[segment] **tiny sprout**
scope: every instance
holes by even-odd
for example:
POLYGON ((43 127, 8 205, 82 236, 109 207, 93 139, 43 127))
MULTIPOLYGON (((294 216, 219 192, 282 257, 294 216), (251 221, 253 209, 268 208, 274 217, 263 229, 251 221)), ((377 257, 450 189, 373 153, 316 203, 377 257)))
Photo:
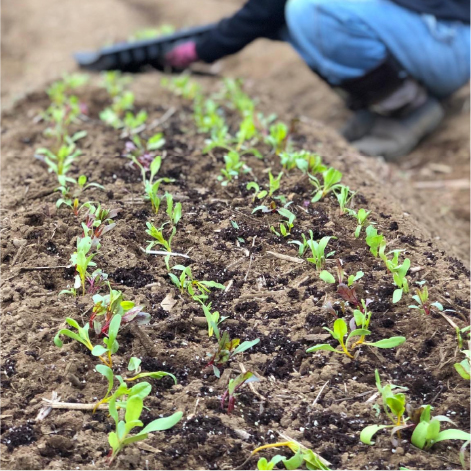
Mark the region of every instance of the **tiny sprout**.
POLYGON ((338 201, 340 208, 340 215, 342 215, 349 211, 346 205, 351 202, 356 192, 351 191, 349 187, 344 185, 338 185, 334 193, 338 201))
MULTIPOLYGON (((406 276, 411 264, 410 259, 406 258, 401 265, 399 262, 399 254, 403 250, 395 250, 390 252, 386 255, 384 255, 384 251, 385 245, 382 245, 379 250, 379 254, 384 261, 388 269, 393 275, 394 284, 398 287, 393 294, 393 303, 399 302, 403 293, 409 293, 409 288, 406 276), (386 257, 390 254, 394 255, 390 260, 386 257)), ((428 290, 427 292, 427 298, 428 296, 428 290)))
POLYGON ((221 174, 218 178, 219 181, 221 181, 222 186, 225 186, 234 179, 238 177, 240 171, 248 172, 250 169, 244 162, 240 160, 240 155, 237 151, 231 150, 224 156, 225 168, 221 169, 221 174))
MULTIPOLYGON (((60 147, 56 154, 45 148, 40 148, 36 150, 36 155, 47 164, 49 172, 53 172, 58 176, 65 176, 75 159, 83 153, 79 150, 76 150, 75 144, 64 145, 60 147), (44 158, 40 157, 44 155, 44 158)), ((65 179, 70 182, 75 183, 75 180, 68 177, 65 179)))
POLYGON ((454 363, 454 367, 460 376, 464 379, 469 381, 471 377, 470 374, 471 352, 470 350, 462 350, 461 353, 465 354, 465 359, 463 360, 459 363, 454 363))
POLYGON ((164 228, 167 223, 164 223, 161 227, 157 229, 152 223, 148 222, 146 224, 147 228, 146 233, 156 240, 146 241, 150 243, 146 248, 146 252, 150 250, 156 245, 160 245, 164 247, 168 252, 171 252, 171 243, 173 238, 176 233, 176 226, 173 227, 168 239, 166 239, 163 233, 164 228))
POLYGON ((423 314, 430 315, 432 306, 436 308, 440 311, 443 311, 444 309, 442 304, 438 302, 430 303, 429 300, 429 295, 427 286, 425 285, 425 281, 420 282, 416 282, 420 287, 415 289, 417 294, 411 297, 417 302, 417 305, 410 305, 409 308, 412 309, 417 309, 423 314))
POLYGON ((170 193, 166 192, 165 195, 167 204, 167 208, 166 212, 173 226, 176 226, 180 220, 182 216, 182 204, 178 201, 174 206, 173 197, 170 193))
POLYGON ((88 267, 97 265, 91 261, 96 254, 94 253, 90 254, 90 250, 92 249, 92 238, 88 236, 85 237, 77 239, 77 250, 71 255, 70 260, 72 264, 76 267, 77 274, 75 278, 74 289, 82 288, 82 294, 85 295, 85 280, 88 274, 88 267))
POLYGON ((230 413, 234 410, 235 405, 236 397, 239 393, 236 392, 244 385, 248 383, 253 382, 259 381, 257 377, 252 372, 248 371, 244 373, 240 373, 235 379, 230 379, 227 390, 224 393, 221 398, 221 407, 224 411, 226 400, 228 400, 227 412, 230 413))
POLYGON ((211 312, 211 302, 206 305, 202 303, 202 308, 206 318, 208 325, 208 336, 211 337, 214 333, 214 329, 213 325, 214 323, 217 327, 218 325, 228 318, 224 316, 220 317, 220 315, 218 311, 211 312))
POLYGON ((355 238, 359 237, 362 229, 366 223, 367 222, 367 218, 371 212, 361 208, 357 212, 351 209, 347 209, 348 214, 355 217, 357 220, 357 226, 354 233, 355 238))
MULTIPOLYGON (((299 256, 303 256, 309 245, 308 244, 308 240, 305 235, 301 233, 303 241, 299 241, 297 240, 288 242, 288 244, 294 244, 298 246, 298 252, 299 256)), ((313 231, 309 229, 309 234, 310 238, 309 240, 313 240, 313 231)))
POLYGON ((280 172, 276 178, 272 175, 271 171, 269 171, 269 189, 268 196, 272 196, 274 192, 278 190, 280 186, 280 183, 283 172, 280 172))
POLYGON ((373 225, 369 225, 366 229, 366 244, 370 247, 370 251, 376 259, 378 257, 379 249, 381 249, 384 253, 384 249, 386 246, 387 242, 382 234, 378 234, 377 229, 373 225))
POLYGON ((312 256, 306 260, 314 264, 319 272, 323 267, 325 263, 325 260, 335 254, 335 251, 332 251, 326 254, 325 255, 325 250, 327 245, 331 239, 337 237, 325 236, 319 241, 315 241, 311 239, 307 241, 307 245, 311 251, 312 256))
POLYGON ((287 220, 280 223, 279 229, 281 230, 279 234, 272 225, 269 229, 279 237, 281 235, 285 237, 289 236, 294 225, 294 221, 296 218, 295 214, 290 211, 286 208, 280 208, 276 211, 287 220))
POLYGON ((252 200, 254 203, 255 199, 262 199, 266 197, 268 193, 266 190, 264 190, 260 191, 260 187, 259 186, 256 182, 252 181, 252 182, 247 183, 246 189, 249 190, 253 189, 254 191, 253 199, 252 200))

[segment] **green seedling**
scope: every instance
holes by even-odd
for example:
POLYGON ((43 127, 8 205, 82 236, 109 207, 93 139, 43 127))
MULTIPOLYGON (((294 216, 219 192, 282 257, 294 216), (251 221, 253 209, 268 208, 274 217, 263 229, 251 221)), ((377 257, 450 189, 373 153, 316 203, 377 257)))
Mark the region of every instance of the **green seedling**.
MULTIPOLYGON (((58 332, 54 338, 54 344, 60 348, 64 345, 60 338, 61 335, 64 335, 72 339, 77 341, 85 346, 94 356, 98 356, 101 361, 106 365, 112 367, 110 356, 108 359, 104 357, 98 352, 102 351, 106 353, 109 349, 104 349, 99 345, 93 345, 90 340, 88 332, 89 326, 87 322, 82 329, 75 320, 70 318, 66 318, 66 323, 70 326, 76 329, 78 333, 73 332, 68 329, 62 329, 58 332)), ((110 339, 103 339, 108 342, 110 339)), ((108 347, 108 344, 105 345, 108 347)), ((110 346, 113 347, 113 344, 110 346)), ((119 330, 119 324, 118 327, 119 330)))
POLYGON ((54 173, 58 176, 64 176, 66 181, 73 183, 75 183, 75 180, 66 176, 74 160, 82 154, 81 150, 77 150, 75 144, 64 145, 60 147, 57 153, 54 153, 48 149, 42 148, 37 149, 35 155, 47 164, 49 173, 54 173))
POLYGON ((208 305, 202 303, 202 308, 208 323, 208 335, 209 337, 213 336, 214 332, 213 324, 214 324, 219 327, 219 324, 223 322, 223 321, 227 319, 228 318, 224 316, 220 316, 220 313, 217 311, 211 312, 211 303, 206 304, 208 305))
POLYGON ((132 322, 134 319, 138 325, 144 325, 150 323, 151 315, 143 311, 144 306, 136 306, 134 302, 124 300, 122 291, 117 290, 113 290, 108 282, 109 293, 106 295, 94 294, 93 299, 94 305, 89 323, 90 327, 93 325, 96 335, 107 335, 110 324, 114 317, 119 316, 123 325, 132 322))
POLYGON ((240 373, 235 379, 230 379, 227 390, 224 393, 221 398, 221 407, 224 411, 225 407, 226 400, 228 401, 227 412, 230 413, 234 410, 236 400, 236 396, 241 393, 237 392, 243 385, 252 382, 256 382, 260 380, 252 372, 248 371, 244 373, 240 373))
MULTIPOLYGON (((107 124, 115 129, 119 129, 124 127, 125 125, 124 121, 126 113, 130 112, 134 107, 135 96, 131 91, 126 91, 114 97, 112 105, 108 107, 101 111, 99 116, 101 120, 107 124)), ((129 118, 131 121, 134 115, 131 113, 131 118, 129 118)))
POLYGON ((179 277, 172 273, 168 273, 175 286, 179 289, 182 295, 186 290, 193 299, 202 303, 208 299, 208 293, 210 293, 210 288, 225 289, 225 285, 212 281, 207 281, 195 280, 192 274, 191 267, 186 267, 182 265, 175 265, 172 270, 182 271, 179 277))
MULTIPOLYGON (((71 262, 76 268, 77 275, 75 276, 74 291, 82 287, 82 294, 85 295, 85 280, 88 275, 88 268, 97 265, 92 260, 96 253, 90 253, 92 246, 92 238, 88 236, 82 238, 78 237, 77 242, 77 250, 71 255, 70 260, 71 262)), ((69 291, 61 291, 61 294, 69 293, 69 291)))
POLYGON ((255 202, 255 199, 262 199, 266 197, 268 193, 266 190, 264 190, 260 191, 260 187, 259 186, 256 182, 252 181, 252 182, 247 183, 246 189, 249 190, 254 190, 254 193, 253 197, 252 202, 255 202))
POLYGON ((287 125, 281 122, 279 122, 270 126, 269 131, 269 135, 265 137, 265 143, 271 146, 274 153, 279 153, 285 149, 287 145, 287 141, 289 133, 289 130, 287 125))
POLYGON ((457 337, 458 347, 460 350, 463 349, 463 344, 464 340, 470 341, 470 334, 471 326, 468 326, 461 329, 457 326, 455 328, 457 337), (467 337, 466 339, 464 338, 467 337))
POLYGON ((61 192, 61 197, 56 202, 56 207, 58 208, 65 205, 71 208, 76 216, 78 216, 80 208, 79 196, 87 189, 91 187, 95 187, 105 191, 103 186, 94 182, 87 183, 87 177, 83 174, 76 180, 69 178, 64 175, 59 175, 58 179, 60 186, 54 190, 61 192), (71 189, 66 185, 72 181, 75 185, 75 189, 71 189))
POLYGON ((280 186, 281 178, 284 172, 280 172, 276 178, 272 175, 271 171, 269 171, 269 189, 268 196, 273 196, 274 192, 278 190, 280 186))
MULTIPOLYGON (((368 216, 372 212, 361 208, 357 212, 351 209, 347 209, 348 214, 356 218, 357 222, 357 226, 354 233, 355 238, 359 238, 362 228, 366 225, 368 216)), ((368 226, 371 227, 373 226, 368 226)))
POLYGON ((240 154, 235 151, 230 151, 224 156, 225 168, 221 169, 221 174, 218 179, 224 187, 225 186, 234 179, 238 178, 239 172, 243 171, 245 173, 249 172, 250 168, 242 161, 240 159, 240 154))
POLYGON ((146 233, 156 240, 146 241, 150 244, 146 247, 146 251, 150 250, 156 245, 160 245, 164 247, 166 251, 171 252, 171 245, 173 238, 176 233, 176 226, 173 227, 170 234, 167 240, 163 233, 165 225, 169 223, 164 223, 161 227, 157 229, 152 223, 148 222, 146 224, 147 228, 146 233))
POLYGON ((140 418, 143 407, 143 401, 149 394, 151 390, 150 384, 145 382, 138 383, 131 390, 127 387, 126 383, 122 382, 116 391, 109 399, 109 412, 115 423, 116 431, 109 434, 108 440, 112 450, 110 458, 110 465, 121 450, 126 446, 133 443, 147 439, 149 433, 157 431, 167 430, 173 427, 181 420, 183 413, 177 412, 168 417, 156 419, 143 428, 143 424, 140 418), (124 420, 120 420, 117 407, 125 408, 124 420), (142 429, 134 435, 130 435, 131 431, 137 427, 142 429), (120 398, 121 402, 117 402, 120 398))
POLYGON ((131 83, 132 79, 128 76, 123 76, 120 71, 107 71, 102 73, 102 85, 106 90, 110 96, 110 97, 115 98, 124 93, 127 86, 131 83))
POLYGON ((288 237, 291 233, 291 231, 294 226, 294 222, 296 218, 295 214, 290 211, 286 208, 280 208, 276 211, 283 217, 286 218, 286 221, 281 222, 279 226, 280 233, 272 225, 270 228, 271 232, 272 232, 278 236, 288 237))
POLYGON ((123 122, 124 132, 125 135, 130 136, 136 134, 140 132, 144 129, 148 116, 147 112, 145 110, 141 110, 136 114, 131 111, 126 111, 123 122))
POLYGON ((326 196, 331 192, 339 188, 340 186, 339 182, 341 181, 342 176, 341 172, 331 167, 323 172, 322 173, 323 183, 320 183, 319 179, 313 175, 309 174, 309 178, 311 183, 315 188, 314 192, 314 196, 310 202, 316 202, 320 200, 326 196))
POLYGON ((173 197, 170 193, 166 192, 165 195, 167 206, 166 212, 173 226, 176 226, 180 220, 182 216, 182 204, 178 201, 174 206, 173 197))
POLYGON ((113 229, 117 225, 112 221, 119 213, 119 209, 105 209, 99 203, 97 207, 91 203, 87 202, 81 206, 88 209, 85 222, 82 223, 82 227, 84 232, 84 236, 90 236, 92 239, 92 249, 100 249, 100 238, 105 234, 113 229))
MULTIPOLYGON (((399 254, 404 250, 395 250, 390 252, 386 255, 384 255, 385 243, 379 249, 379 254, 385 263, 387 268, 393 275, 394 284, 398 287, 393 294, 393 303, 396 303, 400 301, 403 293, 407 294, 409 292, 409 288, 406 276, 411 264, 410 259, 407 258, 399 265, 399 254), (392 258, 388 260, 387 256, 392 254, 392 258)), ((427 295, 428 297, 428 290, 427 295)))
POLYGON ((254 139, 258 134, 256 126, 254 121, 254 117, 253 113, 247 113, 243 118, 240 125, 239 129, 236 135, 237 143, 237 150, 241 150, 245 142, 254 139))
POLYGON ((201 153, 206 154, 210 153, 213 149, 218 148, 225 149, 226 151, 235 150, 230 145, 233 141, 228 131, 228 127, 225 125, 220 126, 210 130, 211 135, 209 139, 205 140, 206 145, 201 153))
POLYGON ((336 237, 326 236, 319 241, 315 241, 312 239, 307 240, 307 245, 311 251, 311 257, 307 258, 308 262, 315 264, 317 271, 321 271, 325 264, 326 259, 334 255, 336 251, 332 251, 326 254, 325 253, 325 249, 331 238, 336 239, 336 237))
POLYGON ((199 133, 217 132, 217 133, 224 129, 226 126, 224 119, 222 115, 222 110, 217 103, 210 99, 204 99, 202 96, 195 98, 193 108, 194 113, 193 116, 199 133))
POLYGON ((189 74, 184 74, 172 79, 165 77, 161 79, 161 86, 170 90, 177 95, 182 97, 186 99, 192 100, 198 98, 201 94, 201 86, 196 82, 191 80, 189 74))
POLYGON ((218 326, 213 321, 212 325, 214 333, 218 341, 218 345, 215 353, 212 354, 208 353, 210 360, 207 366, 212 366, 215 376, 219 378, 220 376, 220 368, 233 359, 236 355, 244 352, 259 343, 260 339, 256 339, 251 341, 245 341, 241 343, 239 338, 235 338, 231 340, 227 331, 223 332, 221 336, 218 326))
POLYGON ((415 410, 406 405, 406 398, 404 393, 394 393, 392 389, 401 389, 405 391, 408 389, 392 385, 381 386, 380 378, 377 369, 375 373, 377 387, 382 397, 383 407, 384 411, 392 423, 392 425, 371 425, 362 430, 359 440, 368 445, 374 444, 371 440, 378 431, 385 429, 391 429, 391 436, 394 446, 397 446, 397 441, 393 439, 393 435, 397 434, 399 438, 401 430, 412 428, 413 432, 411 438, 411 443, 418 448, 425 450, 430 449, 434 444, 444 440, 460 440, 465 442, 460 452, 460 462, 465 469, 464 456, 465 449, 471 439, 471 435, 467 432, 456 429, 449 429, 440 431, 441 426, 441 422, 446 422, 455 423, 446 416, 431 416, 432 407, 429 405, 425 405, 415 410), (406 410, 408 409, 410 417, 405 417, 406 410))
POLYGON ((471 355, 471 351, 469 350, 462 350, 461 353, 465 354, 465 359, 463 360, 459 363, 454 363, 454 367, 460 376, 464 379, 469 381, 471 377, 470 374, 471 355))
POLYGON ((429 298, 428 289, 426 285, 424 280, 420 282, 416 282, 419 286, 419 288, 416 288, 416 294, 411 297, 416 301, 417 305, 409 305, 409 309, 417 309, 423 314, 430 315, 432 307, 434 307, 440 311, 443 311, 443 305, 438 302, 430 303, 429 298))
POLYGON ((165 139, 162 133, 157 133, 146 140, 138 135, 136 134, 132 136, 131 141, 126 142, 124 156, 131 159, 131 161, 134 157, 145 170, 149 170, 152 163, 156 156, 155 151, 161 148, 165 145, 165 139))
POLYGON ((382 234, 378 234, 377 229, 373 225, 369 225, 365 230, 366 234, 366 240, 365 238, 366 244, 370 247, 370 251, 377 259, 380 249, 383 254, 386 246, 387 242, 382 234))
POLYGON ((300 170, 305 174, 310 174, 312 175, 321 174, 329 168, 323 164, 321 156, 317 154, 313 154, 306 151, 301 151, 295 155, 299 156, 295 160, 296 167, 300 170))
POLYGON ((351 202, 356 192, 351 191, 349 187, 344 185, 339 185, 334 192, 339 204, 340 210, 340 216, 348 212, 348 208, 345 207, 351 202))
POLYGON ((303 464, 310 470, 329 470, 330 463, 322 457, 295 440, 290 439, 286 441, 261 446, 257 448, 251 453, 251 457, 263 450, 272 448, 287 447, 295 454, 289 459, 287 459, 283 456, 277 455, 269 462, 264 458, 260 459, 257 464, 258 469, 270 470, 274 468, 274 466, 280 462, 282 462, 287 470, 291 470, 300 469, 303 464))
MULTIPOLYGON (((358 337, 363 338, 371 333, 369 330, 360 328, 352 329, 349 334, 348 334, 348 327, 344 319, 339 318, 335 320, 333 330, 326 327, 323 328, 328 331, 334 339, 338 341, 342 350, 340 351, 327 344, 318 344, 306 350, 307 353, 311 353, 319 350, 335 352, 335 353, 344 354, 350 358, 354 358, 352 351, 360 342, 355 342, 352 347, 349 348, 349 342, 351 338, 358 337), (348 335, 348 336, 344 341, 344 337, 348 335)), ((391 338, 378 341, 373 343, 361 342, 362 344, 380 348, 394 348, 404 343, 406 339, 405 337, 391 337, 391 338)))
POLYGON ((80 103, 78 97, 72 96, 67 98, 65 103, 61 105, 54 104, 50 105, 42 115, 43 119, 52 125, 45 129, 44 134, 46 137, 55 139, 56 143, 54 148, 59 148, 63 145, 70 144, 79 140, 87 135, 87 131, 79 131, 70 136, 68 133, 69 126, 73 123, 78 123, 79 116, 85 112, 84 106, 80 103))
POLYGON ((46 91, 51 101, 55 104, 60 105, 64 104, 68 96, 69 92, 86 84, 89 80, 89 76, 85 74, 67 74, 63 76, 62 80, 55 81, 46 91))

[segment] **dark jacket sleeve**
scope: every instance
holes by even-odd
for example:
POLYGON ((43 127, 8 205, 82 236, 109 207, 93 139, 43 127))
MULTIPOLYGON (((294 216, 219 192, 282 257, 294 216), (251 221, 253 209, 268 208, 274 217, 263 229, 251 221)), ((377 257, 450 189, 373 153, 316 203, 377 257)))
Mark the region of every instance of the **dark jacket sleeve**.
POLYGON ((285 25, 285 16, 284 11, 287 0, 248 0, 246 4, 237 12, 231 17, 221 20, 214 29, 207 33, 198 40, 196 48, 199 58, 208 63, 213 62, 227 55, 235 53, 239 51, 255 39, 263 37, 276 39, 277 33, 281 27, 285 25))

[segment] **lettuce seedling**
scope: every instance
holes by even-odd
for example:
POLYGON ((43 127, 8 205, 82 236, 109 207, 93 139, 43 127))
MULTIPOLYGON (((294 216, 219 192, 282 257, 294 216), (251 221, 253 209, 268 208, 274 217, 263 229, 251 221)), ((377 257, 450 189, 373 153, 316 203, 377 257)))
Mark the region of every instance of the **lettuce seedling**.
POLYGON ((344 185, 338 185, 334 193, 338 201, 340 208, 340 214, 342 215, 349 211, 345 206, 351 202, 356 192, 351 191, 349 187, 344 185))
POLYGON ((117 290, 113 290, 108 281, 109 294, 105 295, 95 294, 93 298, 94 305, 90 319, 89 324, 94 327, 96 334, 101 335, 107 335, 108 330, 110 323, 114 317, 119 316, 122 318, 122 323, 125 324, 135 320, 138 325, 144 325, 150 323, 151 315, 143 311, 144 306, 136 306, 134 302, 124 300, 122 291, 117 290), (103 322, 99 319, 103 315, 103 322))
POLYGON ((336 237, 328 236, 324 236, 320 241, 315 241, 312 239, 307 240, 307 244, 311 252, 312 256, 306 259, 309 262, 315 264, 317 270, 319 271, 323 268, 326 259, 334 255, 336 251, 332 251, 326 254, 325 255, 325 250, 327 245, 332 238, 336 239, 336 237))
POLYGON ((140 418, 143 407, 143 400, 150 393, 151 387, 149 383, 142 382, 136 385, 132 388, 128 389, 126 383, 123 382, 109 400, 109 412, 115 423, 116 431, 109 434, 108 439, 110 445, 112 449, 110 460, 110 464, 124 447, 130 444, 147 439, 149 433, 157 431, 167 430, 173 427, 181 420, 183 413, 177 412, 168 417, 156 419, 134 435, 129 434, 136 427, 142 428, 143 424, 140 418), (117 406, 125 408, 124 420, 120 420, 117 408, 117 406), (127 396, 126 400, 119 404, 118 399, 122 400, 123 396, 127 396))
POLYGON ((186 290, 193 299, 202 303, 208 299, 208 293, 210 292, 210 288, 225 289, 225 285, 212 281, 206 281, 194 280, 190 266, 186 267, 182 265, 176 265, 171 269, 181 271, 180 277, 178 277, 172 273, 169 273, 169 276, 182 295, 186 290))
POLYGON ((160 245, 164 247, 168 252, 171 252, 171 243, 173 238, 176 233, 176 226, 173 227, 170 234, 167 240, 163 233, 164 227, 169 223, 164 223, 161 227, 157 229, 152 223, 148 222, 147 221, 146 225, 148 229, 145 232, 156 240, 146 241, 150 244, 146 247, 146 251, 150 250, 156 245, 160 245))
POLYGON ((276 464, 282 461, 286 469, 290 470, 301 469, 302 464, 305 464, 306 468, 312 470, 329 470, 328 466, 330 463, 314 452, 295 440, 290 440, 288 441, 275 443, 261 446, 254 450, 251 454, 251 457, 262 450, 280 447, 287 447, 295 454, 289 459, 287 459, 283 456, 277 455, 268 463, 266 459, 262 458, 258 461, 257 465, 258 469, 272 470, 276 464))
POLYGON ((464 379, 469 381, 471 377, 470 374, 471 355, 471 351, 469 350, 462 350, 461 353, 465 354, 465 359, 463 360, 459 363, 454 363, 454 367, 460 376, 464 379))
POLYGON ((387 242, 382 234, 378 234, 377 229, 373 225, 369 225, 365 230, 366 234, 366 240, 365 238, 366 244, 370 247, 370 251, 377 259, 380 249, 384 254, 384 249, 385 249, 387 242))
POLYGON ((224 393, 221 398, 221 407, 224 411, 226 400, 228 400, 227 412, 230 413, 234 410, 236 398, 236 396, 241 393, 236 392, 245 384, 252 382, 256 382, 260 380, 252 372, 248 371, 243 373, 241 373, 234 379, 230 379, 227 390, 224 393))
POLYGON ((60 147, 57 153, 54 153, 48 149, 44 148, 40 148, 36 150, 36 156, 44 156, 44 158, 40 157, 47 165, 50 173, 54 172, 58 176, 64 176, 67 182, 75 183, 75 180, 69 177, 65 177, 75 159, 83 153, 79 150, 77 150, 75 144, 71 143, 60 147))
MULTIPOLYGON (((340 318, 335 320, 333 330, 326 327, 323 328, 328 331, 334 339, 338 341, 341 347, 342 351, 337 350, 328 344, 319 344, 309 348, 305 352, 310 353, 321 350, 325 351, 329 351, 346 355, 350 358, 354 358, 351 352, 360 342, 357 342, 349 349, 348 345, 351 338, 356 337, 364 338, 366 336, 372 334, 369 330, 361 328, 351 329, 350 333, 348 333, 348 327, 346 321, 340 318), (348 336, 345 341, 344 338, 347 334, 348 336)), ((373 343, 365 342, 361 342, 362 344, 380 348, 394 348, 402 344, 406 341, 405 337, 400 336, 384 339, 373 343)), ((360 314, 363 314, 359 311, 360 314)))
POLYGON ((173 226, 176 226, 180 220, 182 216, 182 205, 179 201, 174 205, 173 197, 170 193, 166 192, 165 195, 167 206, 166 212, 173 226))
POLYGON ((443 311, 443 305, 438 302, 430 303, 429 298, 428 289, 426 285, 425 286, 426 281, 422 281, 420 282, 416 282, 420 287, 415 289, 417 294, 411 297, 417 302, 417 305, 409 305, 409 309, 417 309, 423 314, 430 315, 432 307, 436 307, 439 311, 443 311))
POLYGON ((266 197, 268 193, 266 190, 264 190, 260 191, 260 187, 259 186, 255 181, 250 181, 252 182, 247 183, 246 189, 249 190, 253 189, 254 191, 252 202, 255 202, 255 199, 262 199, 266 197))
POLYGON ((309 173, 309 178, 311 183, 315 188, 314 192, 314 196, 310 202, 316 202, 322 199, 328 194, 336 189, 340 187, 339 183, 342 177, 342 173, 331 167, 323 172, 322 171, 323 183, 321 184, 318 178, 310 174, 309 173))
POLYGON ((237 151, 231 150, 224 156, 225 168, 221 169, 222 175, 218 176, 218 180, 221 181, 222 186, 225 186, 234 179, 238 177, 240 171, 246 173, 250 171, 250 169, 244 162, 240 160, 240 155, 237 151))
POLYGON ((288 237, 291 233, 291 231, 294 226, 294 221, 296 218, 295 214, 290 211, 286 208, 280 208, 276 211, 283 217, 286 218, 286 221, 281 222, 279 226, 280 232, 281 233, 277 232, 273 225, 269 229, 278 236, 288 237))

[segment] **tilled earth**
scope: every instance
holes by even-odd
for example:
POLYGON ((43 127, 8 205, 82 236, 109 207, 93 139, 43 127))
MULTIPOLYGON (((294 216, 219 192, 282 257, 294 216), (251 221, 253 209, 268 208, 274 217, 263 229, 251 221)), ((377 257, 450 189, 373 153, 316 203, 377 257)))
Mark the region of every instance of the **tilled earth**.
MULTIPOLYGON (((105 91, 91 88, 81 93, 90 110, 90 118, 77 128, 89 132, 80 145, 84 152, 70 174, 103 184, 106 190, 88 189, 82 198, 101 202, 106 207, 120 209, 116 228, 103 237, 102 247, 94 260, 109 275, 113 286, 124 291, 125 298, 144 304, 153 318, 149 326, 123 328, 119 336, 120 349, 115 356, 115 372, 124 374, 131 355, 142 358, 142 371, 164 370, 175 374, 179 384, 173 385, 170 379, 152 380, 153 390, 146 403, 144 423, 179 409, 185 412, 182 421, 169 431, 154 433, 144 443, 126 448, 111 467, 117 469, 233 469, 241 465, 257 445, 277 441, 280 431, 300 441, 330 461, 334 469, 453 469, 459 467, 457 442, 442 442, 426 453, 411 446, 407 434, 395 449, 386 434, 379 434, 374 447, 361 444, 358 433, 367 425, 381 422, 368 399, 376 392, 374 372, 378 368, 383 380, 407 387, 410 405, 432 404, 435 413, 449 415, 462 430, 469 430, 469 387, 456 373, 452 364, 461 360, 453 329, 439 313, 426 316, 408 308, 410 297, 393 306, 391 276, 370 253, 362 238, 354 239, 355 221, 338 213, 338 204, 333 198, 309 205, 313 185, 295 170, 283 176, 280 192, 289 198, 297 218, 291 241, 312 230, 316 239, 335 235, 328 246, 336 253, 327 266, 334 269, 336 258, 343 259, 347 273, 365 272, 357 287, 363 297, 373 298, 372 341, 397 335, 407 336, 407 343, 391 351, 364 347, 356 360, 325 352, 306 354, 307 347, 326 341, 323 326, 331 326, 334 318, 322 307, 327 300, 339 301, 334 288, 320 281, 312 265, 280 259, 272 253, 296 256, 295 247, 268 231, 280 218, 275 214, 252 214, 252 196, 244 187, 255 177, 266 186, 268 166, 279 173, 279 161, 263 147, 264 161, 249 156, 245 159, 253 171, 223 188, 217 180, 223 161, 223 152, 202 156, 205 136, 196 133, 189 104, 154 86, 151 100, 141 101, 153 123, 174 107, 175 112, 152 132, 163 131, 166 140, 160 176, 176 179, 163 187, 183 203, 183 217, 171 248, 176 252, 189 254, 194 277, 224 283, 228 290, 211 295, 212 307, 229 318, 224 325, 233 337, 249 340, 260 338, 260 343, 228 365, 219 381, 207 366, 207 353, 214 350, 216 340, 208 338, 201 308, 187 296, 180 296, 170 283, 162 257, 144 254, 141 248, 146 246, 145 221, 164 222, 163 210, 158 216, 152 215, 149 203, 142 202, 140 174, 122 154, 125 142, 97 120, 98 112, 108 104, 105 91), (232 414, 222 411, 218 402, 229 380, 244 368, 256 372, 262 381, 242 390, 232 414), (170 293, 176 302, 169 311, 160 304, 170 293)), ((96 360, 81 347, 67 340, 60 350, 51 341, 68 316, 85 323, 92 305, 91 296, 57 296, 73 283, 73 270, 66 268, 81 231, 80 222, 67 208, 56 209, 55 179, 34 156, 35 149, 49 144, 42 134, 45 126, 33 119, 49 103, 46 95, 40 92, 29 95, 4 115, 2 129, 3 162, 2 267, 2 465, 9 469, 104 469, 112 420, 102 411, 96 413, 54 409, 44 421, 35 420, 43 400, 56 391, 64 402, 93 403, 107 391, 103 378, 94 371, 96 360)), ((417 270, 409 275, 410 284, 427 279, 432 301, 440 301, 456 324, 465 327, 469 314, 469 273, 460 261, 447 255, 447 247, 432 238, 427 228, 417 224, 381 181, 388 168, 381 163, 355 155, 328 127, 300 124, 294 140, 297 147, 319 153, 325 162, 344 172, 344 182, 357 192, 355 205, 372 210, 371 218, 390 243, 388 249, 403 248, 417 270)), ((255 468, 255 458, 245 466, 255 468)))

